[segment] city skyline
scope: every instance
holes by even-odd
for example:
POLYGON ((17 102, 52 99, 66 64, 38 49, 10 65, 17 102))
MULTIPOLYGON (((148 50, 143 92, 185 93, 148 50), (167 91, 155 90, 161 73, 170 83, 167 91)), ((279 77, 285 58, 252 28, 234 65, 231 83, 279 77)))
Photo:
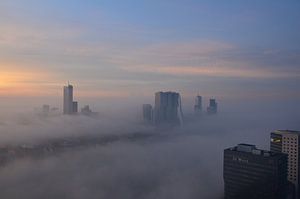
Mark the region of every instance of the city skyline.
POLYGON ((189 0, 121 0, 117 1, 77 0, 0 0, 0 199, 38 199, 42 198, 85 199, 197 199, 296 199, 300 198, 300 26, 300 0, 275 1, 269 0, 233 1, 189 0))
POLYGON ((220 98, 235 98, 240 100, 252 98, 274 99, 300 98, 299 89, 299 40, 299 15, 300 3, 296 1, 270 3, 257 1, 248 2, 216 3, 209 1, 190 1, 184 5, 179 1, 169 1, 133 2, 128 0, 117 3, 91 1, 87 3, 74 1, 71 7, 67 1, 55 1, 41 2, 34 0, 26 2, 5 0, 0 2, 1 30, 0 44, 1 60, 0 97, 51 97, 56 96, 60 87, 67 79, 78 85, 78 96, 98 98, 130 97, 141 95, 149 97, 157 90, 175 90, 190 98, 200 91, 202 95, 220 98))

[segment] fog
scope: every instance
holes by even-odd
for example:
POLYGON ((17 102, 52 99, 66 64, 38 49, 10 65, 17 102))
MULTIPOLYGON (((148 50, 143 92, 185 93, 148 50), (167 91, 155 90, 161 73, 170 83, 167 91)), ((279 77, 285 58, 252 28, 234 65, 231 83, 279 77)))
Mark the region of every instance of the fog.
POLYGON ((269 132, 278 129, 300 129, 300 106, 289 101, 230 103, 219 101, 219 114, 212 116, 204 115, 199 118, 193 118, 192 111, 192 105, 189 101, 184 104, 185 122, 183 126, 172 129, 158 129, 142 124, 138 117, 138 107, 132 104, 122 105, 127 108, 116 107, 109 112, 111 105, 104 109, 98 109, 99 113, 98 117, 76 116, 63 116, 57 113, 47 116, 42 116, 34 111, 27 110, 1 115, 0 130, 0 142, 1 146, 38 143, 56 138, 74 137, 85 135, 99 135, 103 136, 112 135, 126 135, 119 139, 108 143, 90 147, 80 147, 40 158, 25 157, 16 159, 0 168, 0 197, 7 199, 33 199, 37 198, 92 199, 96 198, 125 199, 137 198, 141 199, 190 198, 216 199, 222 198, 223 190, 222 168, 223 164, 223 150, 239 143, 255 144, 260 148, 269 149, 269 132), (125 139, 133 133, 152 135, 136 139, 125 139))

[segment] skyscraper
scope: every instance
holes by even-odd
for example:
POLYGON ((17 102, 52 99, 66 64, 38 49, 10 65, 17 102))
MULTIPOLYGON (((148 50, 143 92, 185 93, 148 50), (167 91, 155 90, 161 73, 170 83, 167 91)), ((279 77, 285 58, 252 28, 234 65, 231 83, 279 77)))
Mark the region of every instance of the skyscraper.
POLYGON ((73 101, 73 86, 69 84, 67 85, 69 86, 64 86, 63 91, 63 113, 66 114, 72 114, 77 112, 78 103, 73 101))
POLYGON ((182 122, 182 118, 183 116, 181 106, 181 101, 180 94, 175 92, 159 92, 155 93, 155 100, 154 117, 154 121, 156 125, 180 125, 182 122))
POLYGON ((210 99, 209 104, 209 106, 207 108, 207 113, 210 114, 216 114, 217 112, 217 104, 216 99, 210 99))
POLYGON ((300 164, 300 149, 299 151, 300 146, 299 141, 300 143, 300 132, 298 131, 286 130, 276 130, 278 131, 271 132, 270 137, 271 137, 271 141, 270 145, 271 151, 284 153, 288 155, 288 174, 287 179, 294 185, 296 198, 300 198, 299 190, 300 190, 299 182, 300 172, 299 174, 300 164))
POLYGON ((153 109, 151 104, 143 104, 143 121, 147 123, 152 123, 153 121, 153 109))
POLYGON ((224 171, 223 173, 224 181, 225 199, 285 199, 287 194, 287 156, 286 154, 267 151, 257 149, 255 145, 244 144, 240 144, 235 147, 229 148, 224 150, 224 171))
POLYGON ((194 108, 195 114, 197 115, 201 114, 202 110, 202 96, 198 96, 200 95, 196 96, 194 108))

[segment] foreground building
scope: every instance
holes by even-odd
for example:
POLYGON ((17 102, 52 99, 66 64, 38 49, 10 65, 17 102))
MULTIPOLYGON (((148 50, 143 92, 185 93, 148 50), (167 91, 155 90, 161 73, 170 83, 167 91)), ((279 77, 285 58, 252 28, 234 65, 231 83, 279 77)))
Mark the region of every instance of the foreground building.
POLYGON ((154 121, 155 125, 178 125, 182 124, 182 117, 183 117, 181 105, 181 101, 180 94, 175 92, 159 92, 155 93, 155 100, 154 117, 154 121))
POLYGON ((224 150, 224 168, 223 175, 224 181, 225 199, 286 199, 287 193, 287 187, 288 183, 287 178, 287 155, 285 154, 262 150, 257 149, 255 145, 243 144, 238 145, 224 150))
POLYGON ((295 192, 295 196, 296 198, 300 198, 299 190, 299 172, 300 166, 299 168, 300 163, 299 144, 300 132, 298 131, 286 130, 276 130, 278 131, 271 132, 270 137, 271 137, 270 150, 276 152, 280 152, 284 153, 288 155, 288 174, 287 178, 289 182, 291 182, 294 186, 295 192))

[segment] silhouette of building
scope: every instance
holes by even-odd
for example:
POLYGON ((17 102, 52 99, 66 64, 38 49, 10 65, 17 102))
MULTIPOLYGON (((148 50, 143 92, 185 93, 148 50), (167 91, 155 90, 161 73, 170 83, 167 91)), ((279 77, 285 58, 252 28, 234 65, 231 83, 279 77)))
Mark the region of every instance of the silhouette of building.
POLYGON ((183 117, 181 105, 181 101, 180 94, 175 92, 159 92, 155 93, 155 100, 154 117, 154 121, 155 125, 180 125, 182 122, 182 117, 183 117))
POLYGON ((153 121, 153 109, 151 104, 143 104, 143 121, 146 123, 152 123, 153 121))
POLYGON ((78 102, 77 101, 73 101, 72 104, 73 109, 72 107, 72 109, 73 113, 77 113, 78 111, 78 102))
POLYGON ((63 91, 63 113, 66 114, 70 114, 77 113, 78 111, 78 103, 74 101, 73 100, 73 86, 69 84, 67 85, 69 86, 64 86, 63 91))
POLYGON ((209 104, 209 106, 207 108, 207 113, 210 114, 216 114, 217 112, 218 105, 217 104, 216 99, 210 99, 209 104))
POLYGON ((81 113, 85 115, 90 115, 92 112, 89 106, 90 105, 86 105, 82 108, 81 109, 81 113))
POLYGON ((202 96, 198 96, 200 95, 196 96, 195 102, 194 109, 196 115, 200 115, 202 111, 202 96))
POLYGON ((284 153, 288 155, 288 174, 287 178, 294 186, 295 192, 295 196, 296 198, 300 198, 299 189, 300 191, 299 180, 300 172, 299 174, 300 164, 300 149, 299 151, 300 144, 299 146, 300 138, 300 132, 298 131, 286 130, 276 130, 278 131, 271 132, 270 137, 271 137, 270 150, 276 152, 280 152, 284 153))
POLYGON ((288 183, 287 178, 287 156, 286 154, 262 150, 257 149, 255 145, 244 144, 240 144, 235 147, 229 148, 224 150, 224 167, 223 173, 224 183, 225 199, 286 199, 288 183))

